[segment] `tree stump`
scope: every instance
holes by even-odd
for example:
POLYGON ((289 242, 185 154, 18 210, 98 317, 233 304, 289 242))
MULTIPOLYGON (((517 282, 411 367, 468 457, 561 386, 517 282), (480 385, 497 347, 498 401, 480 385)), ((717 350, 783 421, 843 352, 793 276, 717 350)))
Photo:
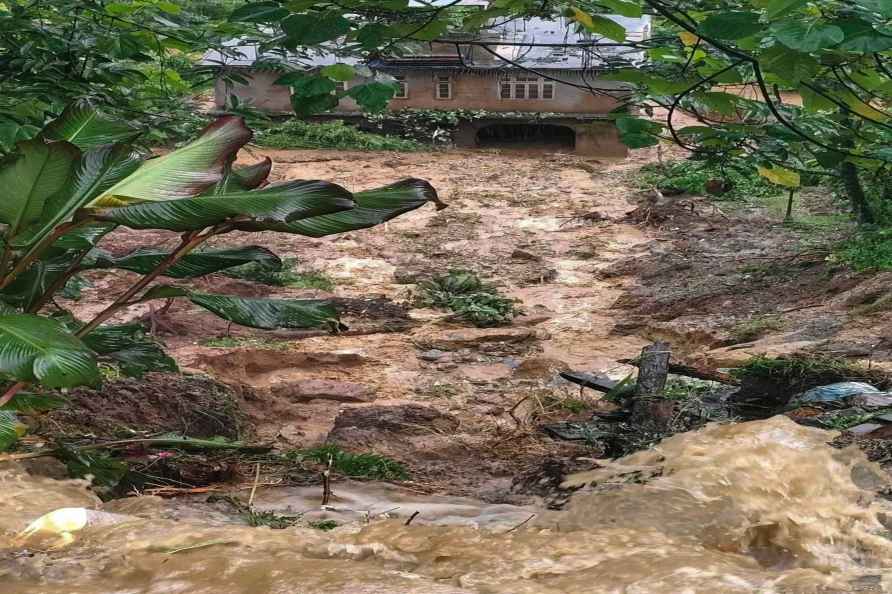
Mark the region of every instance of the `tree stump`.
POLYGON ((642 428, 647 431, 662 433, 668 431, 674 412, 674 402, 663 397, 668 373, 671 354, 671 348, 668 342, 659 341, 644 348, 641 353, 638 363, 639 372, 632 404, 630 421, 633 426, 642 428))

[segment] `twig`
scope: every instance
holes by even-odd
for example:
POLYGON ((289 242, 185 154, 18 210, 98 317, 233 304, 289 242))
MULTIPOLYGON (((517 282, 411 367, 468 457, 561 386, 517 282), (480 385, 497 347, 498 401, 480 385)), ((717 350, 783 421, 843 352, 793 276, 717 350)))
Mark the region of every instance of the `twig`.
POLYGON ((17 382, 10 387, 0 397, 0 407, 1 407, 10 401, 14 396, 29 384, 26 382, 17 382))
POLYGON ((248 509, 252 508, 253 502, 259 482, 260 474, 260 463, 258 462, 255 466, 255 477, 254 482, 252 487, 247 505, 248 509))
POLYGON ((510 529, 502 534, 506 534, 514 531, 526 524, 534 518, 537 514, 533 513, 525 520, 519 524, 510 529))
POLYGON ((417 510, 412 514, 411 514, 409 518, 405 521, 404 526, 409 526, 412 522, 420 513, 421 512, 417 510))
POLYGON ((323 488, 323 493, 321 505, 324 506, 328 505, 330 501, 332 493, 331 486, 331 471, 333 463, 333 457, 330 453, 327 468, 322 472, 323 488))

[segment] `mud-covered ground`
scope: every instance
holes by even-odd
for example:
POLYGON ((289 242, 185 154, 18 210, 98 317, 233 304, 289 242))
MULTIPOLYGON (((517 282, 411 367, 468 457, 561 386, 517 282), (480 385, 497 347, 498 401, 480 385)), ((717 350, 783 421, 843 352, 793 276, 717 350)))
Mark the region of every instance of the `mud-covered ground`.
MULTIPOLYGON (((232 387, 242 435, 289 450, 332 441, 349 450, 375 451, 405 463, 411 478, 406 484, 420 492, 470 495, 493 501, 512 501, 511 484, 518 477, 589 467, 601 453, 595 445, 553 439, 538 429, 543 422, 589 418, 593 410, 611 406, 557 378, 557 370, 604 371, 621 378, 632 369, 616 362, 633 356, 654 337, 671 340, 675 359, 723 368, 758 353, 780 354, 806 350, 871 359, 876 365, 892 361, 891 321, 869 305, 883 301, 889 279, 854 274, 826 259, 834 207, 821 201, 799 214, 803 224, 782 227, 776 205, 710 202, 685 196, 655 204, 634 185, 635 170, 655 156, 641 150, 628 160, 611 163, 569 155, 542 155, 488 151, 393 153, 255 150, 252 159, 270 155, 275 162, 272 179, 327 179, 358 191, 413 176, 429 179, 449 208, 426 207, 377 228, 319 240, 274 234, 228 235, 215 245, 258 244, 298 261, 297 270, 320 272, 335 282, 333 291, 268 286, 216 275, 194 282, 201 289, 249 296, 337 297, 350 331, 335 337, 314 332, 265 332, 233 327, 182 302, 165 311, 134 309, 126 317, 143 317, 186 372, 203 372, 232 387), (414 307, 415 282, 453 268, 471 269, 519 300, 523 314, 509 327, 476 329, 443 312, 414 307)), ((74 308, 85 318, 128 284, 128 273, 101 273, 74 308)), ((109 249, 125 252, 141 245, 175 245, 174 234, 126 231, 111 236, 109 249)))

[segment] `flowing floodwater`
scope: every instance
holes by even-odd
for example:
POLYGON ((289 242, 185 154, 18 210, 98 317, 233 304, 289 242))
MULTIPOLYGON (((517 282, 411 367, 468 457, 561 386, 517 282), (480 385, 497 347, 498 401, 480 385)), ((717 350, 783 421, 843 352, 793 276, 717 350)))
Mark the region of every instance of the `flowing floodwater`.
POLYGON ((887 502, 875 494, 887 486, 884 474, 855 450, 835 450, 826 445, 830 433, 800 426, 781 416, 769 420, 716 426, 666 439, 656 448, 570 478, 567 483, 582 485, 564 511, 543 511, 523 526, 485 522, 486 528, 467 526, 467 512, 458 526, 389 519, 360 522, 328 532, 310 529, 275 530, 229 525, 210 514, 185 510, 176 521, 160 511, 178 503, 150 504, 155 498, 132 499, 103 508, 80 482, 33 477, 18 468, 3 468, 0 514, 0 591, 4 594, 268 593, 419 594, 495 593, 516 594, 629 593, 656 594, 892 592, 892 544, 888 530, 887 502), (59 511, 41 524, 48 530, 16 542, 15 536, 38 516, 59 508, 85 508, 92 511, 59 511))

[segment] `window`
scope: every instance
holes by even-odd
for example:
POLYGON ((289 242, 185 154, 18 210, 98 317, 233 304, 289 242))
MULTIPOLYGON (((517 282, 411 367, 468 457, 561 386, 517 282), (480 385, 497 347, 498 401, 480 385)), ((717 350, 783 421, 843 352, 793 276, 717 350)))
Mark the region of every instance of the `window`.
POLYGON ((505 76, 500 81, 500 99, 553 99, 555 94, 554 83, 551 81, 547 81, 540 77, 524 75, 519 75, 515 76, 505 76))
POLYGON ((436 84, 435 97, 438 99, 452 99, 452 86, 451 77, 447 76, 438 76, 436 80, 436 84))
POLYGON ((396 92, 394 96, 395 99, 404 99, 408 98, 408 84, 405 75, 394 75, 393 77, 397 84, 397 88, 396 92))
POLYGON ((347 83, 344 81, 336 81, 335 84, 335 88, 336 92, 341 93, 345 92, 348 88, 347 83))

